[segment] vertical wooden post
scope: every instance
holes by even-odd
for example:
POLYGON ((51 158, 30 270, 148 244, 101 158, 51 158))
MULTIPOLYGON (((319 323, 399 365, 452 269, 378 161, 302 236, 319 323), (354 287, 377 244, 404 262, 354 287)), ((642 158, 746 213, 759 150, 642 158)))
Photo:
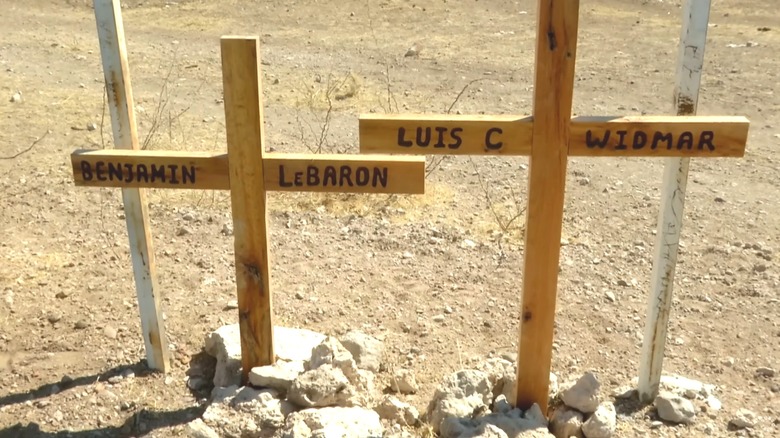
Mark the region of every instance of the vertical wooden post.
POLYGON ((524 262, 523 289, 517 377, 517 391, 516 406, 526 409, 536 402, 546 414, 547 408, 558 275, 560 242, 563 213, 570 122, 573 93, 579 6, 579 0, 540 0, 538 4, 537 44, 535 73, 533 142, 530 160, 529 191, 524 262))
MULTIPOLYGON (((690 158, 668 158, 665 164, 654 261, 647 311, 647 317, 639 368, 638 389, 641 402, 650 402, 658 395, 668 323, 672 300, 674 277, 683 218, 684 204, 690 158)), ((708 25, 710 6, 710 0, 686 0, 682 16, 683 24, 678 56, 677 81, 674 98, 677 115, 692 115, 696 113, 708 25)))
MULTIPOLYGON (((148 367, 165 372, 169 370, 169 355, 167 339, 163 323, 160 301, 160 292, 156 278, 155 261, 148 217, 145 191, 140 189, 123 189, 122 193, 127 227, 130 243, 130 250, 148 367)), ((125 40, 119 0, 94 0, 94 6, 102 60, 111 118, 114 143, 116 148, 127 149, 139 149, 125 40)))
POLYGON ((266 194, 264 183, 263 158, 263 119, 261 79, 259 68, 259 39, 247 37, 223 37, 221 43, 227 142, 236 265, 236 276, 242 357, 242 379, 246 384, 251 368, 274 363, 272 307, 267 229, 266 194))

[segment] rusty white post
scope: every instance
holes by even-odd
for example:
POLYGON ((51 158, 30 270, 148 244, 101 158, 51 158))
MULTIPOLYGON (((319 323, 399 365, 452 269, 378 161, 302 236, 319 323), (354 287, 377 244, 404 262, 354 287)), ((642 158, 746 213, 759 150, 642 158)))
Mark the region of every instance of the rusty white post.
MULTIPOLYGON (((650 402, 658 395, 668 323, 672 300, 674 277, 683 218, 683 210, 690 158, 667 158, 665 164, 654 260, 647 311, 647 317, 639 368, 638 389, 641 402, 650 402)), ((683 9, 683 20, 678 62, 674 104, 678 115, 692 115, 696 113, 703 63, 711 0, 686 0, 683 9)))
MULTIPOLYGON (((154 255, 147 211, 145 192, 140 189, 122 189, 124 207, 127 227, 130 243, 130 249, 147 361, 150 368, 167 372, 170 365, 167 339, 163 323, 160 301, 160 291, 157 284, 154 255)), ((111 118, 114 143, 117 149, 139 149, 129 72, 125 39, 120 6, 120 0, 94 0, 94 8, 111 118)))

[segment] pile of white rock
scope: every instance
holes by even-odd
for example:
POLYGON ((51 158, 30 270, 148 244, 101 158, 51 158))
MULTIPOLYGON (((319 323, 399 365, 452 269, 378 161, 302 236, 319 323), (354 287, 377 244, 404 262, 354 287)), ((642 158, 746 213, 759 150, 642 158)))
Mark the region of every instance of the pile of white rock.
MULTIPOLYGON (((274 327, 276 364, 252 369, 249 375, 250 386, 240 387, 241 373, 240 338, 238 325, 229 325, 216 330, 207 337, 205 351, 217 359, 213 389, 208 407, 201 418, 187 424, 189 436, 201 438, 228 437, 272 437, 299 438, 317 436, 383 437, 388 436, 381 420, 396 425, 397 430, 417 424, 419 415, 415 408, 390 395, 380 396, 374 373, 379 371, 382 364, 383 345, 379 340, 357 331, 349 332, 339 340, 312 331, 274 327)), ((390 387, 401 392, 413 392, 417 390, 417 384, 408 372, 398 372, 390 387)))
MULTIPOLYGON (((612 401, 602 399, 600 383, 594 374, 589 373, 558 388, 557 376, 550 374, 551 411, 549 421, 537 404, 524 411, 509 403, 515 399, 516 363, 502 358, 490 358, 470 369, 461 370, 445 377, 436 390, 422 417, 413 405, 401 401, 396 394, 414 394, 419 390, 415 377, 409 370, 401 369, 389 372, 383 363, 384 346, 378 339, 357 331, 350 331, 338 339, 307 330, 274 327, 276 361, 273 365, 254 368, 249 374, 249 386, 241 386, 241 351, 238 325, 227 325, 207 336, 205 351, 217 359, 209 403, 202 417, 186 425, 191 438, 241 437, 293 438, 316 437, 409 438, 416 436, 438 436, 442 438, 609 438, 616 436, 617 422, 616 408, 612 401)), ((659 395, 654 402, 655 413, 662 421, 651 423, 650 428, 661 427, 664 423, 689 424, 696 422, 697 412, 713 420, 722 407, 713 394, 714 386, 676 376, 663 376, 659 395)), ((741 409, 728 425, 730 429, 752 428, 756 423, 756 414, 741 409)), ((612 395, 618 400, 636 397, 636 389, 618 390, 612 395)), ((709 433, 716 431, 715 423, 706 423, 698 427, 709 433)), ((202 377, 192 376, 189 387, 202 386, 202 377)))
POLYGON ((595 375, 591 373, 586 373, 573 384, 565 385, 566 389, 559 393, 562 404, 555 409, 551 417, 551 431, 558 438, 580 437, 593 438, 611 438, 615 432, 617 424, 617 418, 615 406, 611 401, 602 401, 600 390, 600 383, 595 375))

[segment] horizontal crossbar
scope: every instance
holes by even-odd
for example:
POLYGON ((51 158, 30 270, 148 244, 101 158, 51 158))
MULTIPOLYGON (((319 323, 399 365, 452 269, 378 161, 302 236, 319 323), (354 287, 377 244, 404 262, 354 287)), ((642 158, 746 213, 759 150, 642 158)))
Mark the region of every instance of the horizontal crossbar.
MULTIPOLYGON (((424 194, 425 157, 322 154, 300 154, 268 153, 263 156, 265 188, 270 191, 297 191, 320 192, 406 194, 424 194)), ((229 177, 228 155, 224 153, 175 151, 134 151, 114 150, 79 150, 71 154, 75 185, 79 186, 100 187, 230 190, 229 177)))
MULTIPOLYGON (((743 116, 634 116, 628 117, 576 117, 571 120, 568 154, 572 156, 592 156, 637 157, 646 156, 669 157, 743 157, 748 135, 749 121, 743 116)), ((394 153, 419 155, 530 155, 533 130, 533 118, 520 116, 424 115, 360 115, 359 129, 361 153, 394 153)))

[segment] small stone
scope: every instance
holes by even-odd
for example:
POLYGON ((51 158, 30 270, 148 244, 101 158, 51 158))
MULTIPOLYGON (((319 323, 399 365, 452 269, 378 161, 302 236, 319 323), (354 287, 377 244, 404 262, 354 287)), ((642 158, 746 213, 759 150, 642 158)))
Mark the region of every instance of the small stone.
POLYGON ((476 412, 485 412, 493 399, 493 388, 487 373, 475 370, 462 370, 447 376, 437 388, 427 408, 427 415, 428 421, 434 432, 439 432, 445 420, 449 417, 464 417, 471 416, 476 412))
POLYGON ((682 397, 669 393, 661 393, 655 400, 654 404, 658 414, 661 419, 677 424, 689 424, 695 422, 695 407, 691 401, 682 397))
POLYGON ((408 251, 404 251, 406 252, 403 252, 402 257, 404 259, 409 259, 414 258, 414 254, 408 251))
POLYGON ((238 309, 238 301, 236 300, 231 300, 226 303, 225 310, 231 310, 238 309))
POLYGON ((224 223, 222 228, 221 233, 222 234, 226 236, 232 236, 233 234, 233 230, 232 226, 226 223, 224 223))
POLYGON ((325 364, 302 374, 295 379, 290 386, 288 393, 288 400, 293 403, 304 408, 315 407, 340 406, 345 407, 348 403, 350 383, 342 370, 329 364, 325 364))
POLYGON ((86 329, 89 325, 86 321, 82 320, 80 320, 75 323, 74 328, 79 330, 86 329))
POLYGON ((432 317, 432 321, 440 323, 445 321, 446 317, 442 314, 437 314, 432 317))
POLYGON ((108 382, 112 384, 117 384, 122 382, 123 378, 121 375, 116 375, 108 378, 108 382))
POLYGON ((610 402, 605 402, 600 404, 594 413, 582 426, 582 431, 587 438, 611 438, 615 432, 617 424, 616 411, 614 404, 610 402))
POLYGON ((444 309, 444 313, 447 314, 452 314, 453 312, 453 311, 452 307, 448 306, 445 306, 444 309))
POLYGON ((356 407, 329 407, 318 409, 307 409, 290 414, 286 420, 284 428, 280 435, 286 438, 337 437, 382 437, 384 430, 379 416, 375 411, 356 407))
POLYGON ((192 234, 192 230, 186 227, 181 227, 177 230, 176 235, 179 236, 183 236, 192 234))
POLYGON ((733 366, 735 363, 735 359, 732 357, 728 357, 724 359, 721 362, 722 365, 729 367, 733 366))
POLYGON ((477 245, 475 242, 469 239, 465 239, 462 243, 461 246, 462 248, 467 249, 472 249, 476 247, 477 245))
POLYGON ((107 337, 111 339, 116 339, 118 335, 118 332, 116 328, 109 326, 105 326, 103 330, 103 334, 107 337))
POLYGON ((88 124, 87 122, 86 129, 89 131, 94 131, 97 129, 97 125, 93 122, 89 122, 88 124))
POLYGON ((362 332, 353 330, 348 332, 339 339, 344 348, 351 353, 356 365, 360 368, 374 372, 378 372, 382 365, 384 350, 384 344, 376 338, 362 332))
POLYGON ((253 386, 272 388, 283 392, 287 392, 295 379, 305 370, 303 361, 290 361, 278 360, 272 365, 252 368, 249 375, 249 381, 253 386))
POLYGON ((561 398, 566 405, 587 414, 595 412, 598 407, 600 402, 599 395, 600 383, 593 373, 588 372, 581 377, 575 384, 561 394, 561 398))
POLYGON ((616 300, 616 297, 614 293, 610 291, 607 291, 605 294, 608 301, 612 302, 613 304, 616 300))
POLYGON ((721 401, 713 396, 709 396, 705 401, 707 411, 713 414, 717 414, 722 408, 722 404, 721 401))
POLYGON ((56 312, 52 312, 47 315, 47 319, 49 323, 54 324, 58 322, 62 319, 62 315, 56 312))
POLYGON ((584 415, 576 410, 563 406, 554 412, 550 421, 550 430, 555 437, 558 438, 582 437, 582 430, 584 415))
POLYGON ((202 419, 198 418, 188 423, 185 429, 186 433, 189 438, 220 438, 217 432, 205 423, 202 419))
POLYGON ((299 300, 303 300, 305 296, 299 291, 297 291, 294 296, 295 298, 299 300))
POLYGON ((383 419, 406 426, 414 426, 417 422, 419 417, 419 413, 416 408, 407 403, 402 402, 392 395, 385 395, 379 403, 374 409, 379 415, 383 419))
POLYGON ((738 410, 735 414, 734 418, 730 419, 729 425, 736 429, 754 428, 757 423, 757 417, 755 413, 749 410, 743 408, 738 410))
POLYGON ((756 375, 760 377, 770 378, 774 377, 776 373, 774 369, 766 367, 760 367, 756 369, 756 375))
POLYGON ((652 421, 650 425, 650 429, 656 429, 660 428, 665 424, 661 421, 655 420, 656 421, 652 421))
POLYGON ((194 221, 195 218, 193 214, 191 213, 185 213, 182 217, 183 220, 189 222, 194 221))
POLYGON ((413 394, 420 390, 414 374, 411 370, 405 369, 397 369, 394 373, 390 381, 390 390, 403 394, 413 394))
POLYGON ((208 380, 204 378, 200 377, 190 377, 187 382, 187 387, 194 391, 198 391, 203 389, 208 386, 208 380))
POLYGON ((59 410, 58 410, 52 414, 52 417, 55 421, 60 422, 64 419, 64 414, 59 410))
POLYGON ((14 93, 10 99, 10 102, 13 103, 18 103, 22 101, 22 98, 21 93, 17 92, 15 93, 14 93))

